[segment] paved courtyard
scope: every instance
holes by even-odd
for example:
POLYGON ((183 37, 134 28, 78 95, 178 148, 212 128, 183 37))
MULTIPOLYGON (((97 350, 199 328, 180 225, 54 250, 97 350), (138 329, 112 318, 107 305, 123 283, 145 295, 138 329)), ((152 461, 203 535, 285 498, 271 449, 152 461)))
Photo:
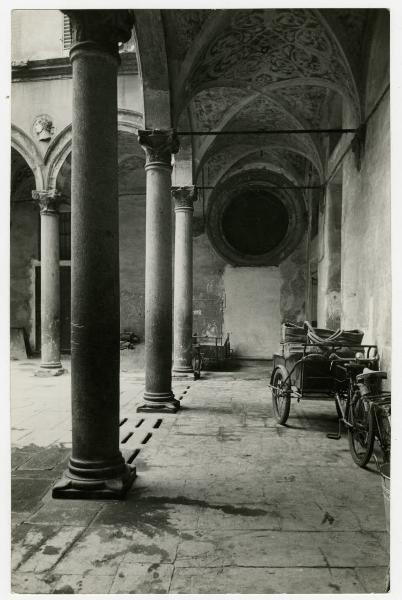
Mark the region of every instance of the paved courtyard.
POLYGON ((364 471, 353 464, 345 436, 339 441, 327 440, 326 433, 337 429, 337 416, 332 400, 293 404, 287 427, 277 426, 272 415, 270 393, 266 386, 270 368, 251 366, 235 372, 208 374, 199 381, 174 381, 175 396, 182 399, 182 410, 175 415, 138 414, 134 411, 143 398, 143 372, 131 370, 129 358, 124 358, 121 376, 121 446, 127 460, 138 467, 136 483, 124 501, 52 500, 50 489, 65 467, 71 447, 70 374, 52 378, 34 378, 37 360, 16 361, 11 364, 12 408, 12 590, 18 593, 359 593, 384 591, 388 549, 381 481, 373 465, 364 471))

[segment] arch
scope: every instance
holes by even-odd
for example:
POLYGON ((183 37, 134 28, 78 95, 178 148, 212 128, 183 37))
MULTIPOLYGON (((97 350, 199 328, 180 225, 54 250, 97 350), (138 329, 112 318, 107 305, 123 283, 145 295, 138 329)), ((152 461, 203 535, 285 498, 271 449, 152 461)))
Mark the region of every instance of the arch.
MULTIPOLYGON (((311 156, 299 149, 296 149, 284 143, 278 143, 276 140, 274 143, 270 144, 266 142, 258 147, 258 150, 264 150, 268 152, 276 149, 289 151, 306 159, 314 166, 321 182, 323 178, 323 169, 321 163, 317 163, 311 156)), ((236 163, 246 157, 255 153, 256 148, 250 147, 243 150, 239 148, 239 152, 232 158, 232 162, 225 164, 219 172, 218 171, 212 181, 208 181, 210 185, 217 185, 225 176, 236 163)), ((210 154, 206 159, 205 162, 198 167, 197 173, 198 177, 202 169, 202 168, 208 165, 209 160, 214 158, 214 154, 210 154)))
POLYGON ((299 185, 299 182, 294 174, 293 174, 286 168, 273 163, 269 161, 259 163, 256 161, 236 166, 237 162, 233 165, 223 174, 219 180, 219 184, 238 174, 244 174, 251 170, 257 169, 261 171, 272 172, 280 176, 283 176, 289 181, 289 185, 299 185))
POLYGON ((143 101, 144 129, 168 129, 172 127, 170 88, 169 75, 165 39, 161 10, 141 10, 133 9, 134 23, 134 35, 136 40, 137 56, 140 76, 142 81, 143 93, 143 101))
POLYGON ((47 176, 46 178, 47 188, 50 189, 55 188, 58 174, 69 153, 71 152, 72 142, 72 129, 71 124, 63 129, 52 141, 47 150, 45 157, 46 172, 47 176))
POLYGON ((21 129, 13 124, 11 124, 11 146, 23 157, 33 173, 35 180, 36 189, 40 190, 44 188, 44 175, 43 177, 44 162, 40 153, 32 139, 21 129))
MULTIPOLYGON (((232 106, 225 114, 221 121, 216 128, 218 130, 223 130, 233 121, 240 115, 243 109, 254 102, 259 99, 266 99, 271 105, 275 109, 282 113, 285 118, 289 120, 289 129, 293 128, 302 130, 309 127, 308 123, 298 118, 294 115, 277 100, 271 97, 265 92, 258 92, 240 100, 237 104, 232 106)), ((205 136, 198 151, 199 160, 202 164, 203 157, 207 154, 208 149, 212 147, 214 142, 218 136, 205 136)), ((319 147, 311 134, 306 134, 309 139, 312 151, 319 159, 319 147)))
MULTIPOLYGON (((354 74, 347 56, 335 32, 318 9, 302 9, 298 10, 300 14, 297 29, 303 32, 303 27, 312 27, 309 31, 323 36, 326 42, 326 47, 314 50, 313 54, 321 56, 323 65, 327 65, 328 69, 317 76, 315 67, 305 64, 303 75, 295 73, 292 77, 277 78, 272 76, 275 70, 267 75, 259 72, 254 79, 247 76, 247 87, 250 91, 267 93, 284 86, 315 85, 326 87, 339 93, 350 106, 357 127, 360 123, 360 98, 354 74)), ((202 90, 212 87, 232 86, 244 88, 245 82, 244 76, 239 78, 232 60, 232 70, 226 71, 227 66, 222 57, 230 52, 236 32, 240 37, 246 25, 233 23, 230 18, 236 19, 236 11, 223 11, 224 15, 220 15, 221 30, 216 42, 219 52, 215 52, 216 47, 208 53, 208 45, 219 30, 218 23, 214 28, 210 26, 208 31, 205 25, 198 37, 197 52, 189 52, 181 71, 175 97, 179 113, 190 102, 191 98, 202 90), (213 77, 206 77, 207 70, 213 72, 213 77), (224 19, 227 14, 231 15, 228 20, 224 19)), ((255 37, 257 43, 269 34, 263 13, 260 17, 260 35, 255 37)), ((292 12, 287 9, 273 9, 271 13, 292 12)), ((297 43, 293 40, 288 41, 297 47, 297 43)), ((263 51, 259 59, 264 60, 263 51)), ((285 21, 284 30, 289 25, 285 21)), ((253 45, 253 53, 258 51, 253 45)))
POLYGON ((12 146, 11 149, 11 162, 10 199, 12 203, 22 201, 31 200, 31 191, 36 189, 35 175, 28 163, 21 153, 12 146))
MULTIPOLYGON (((44 159, 46 170, 46 183, 48 188, 52 188, 56 186, 57 177, 60 170, 72 148, 72 127, 70 123, 54 139, 49 146, 44 159)), ((118 131, 130 133, 137 135, 138 131, 143 125, 143 118, 140 113, 126 109, 118 109, 118 131)))

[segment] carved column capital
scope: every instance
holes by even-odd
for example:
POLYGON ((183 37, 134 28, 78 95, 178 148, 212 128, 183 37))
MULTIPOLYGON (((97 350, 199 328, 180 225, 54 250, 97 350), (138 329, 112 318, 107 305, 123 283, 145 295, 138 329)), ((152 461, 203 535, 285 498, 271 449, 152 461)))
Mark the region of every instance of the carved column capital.
POLYGON ((59 205, 62 200, 62 194, 55 189, 49 190, 32 190, 32 199, 38 201, 39 206, 41 215, 58 214, 59 210, 59 205))
POLYGON ((145 168, 158 165, 171 168, 171 155, 177 153, 179 149, 179 139, 176 133, 173 129, 167 130, 162 130, 155 129, 151 130, 140 130, 138 133, 138 141, 143 148, 146 154, 146 161, 145 168))
POLYGON ((176 186, 171 189, 172 197, 175 202, 175 212, 182 211, 193 211, 193 204, 197 199, 197 190, 196 186, 186 186, 178 187, 176 186))
POLYGON ((133 24, 133 15, 131 10, 111 10, 96 9, 92 10, 62 10, 70 19, 72 44, 71 53, 71 59, 76 44, 91 43, 104 50, 118 57, 118 43, 128 41, 131 36, 133 24))

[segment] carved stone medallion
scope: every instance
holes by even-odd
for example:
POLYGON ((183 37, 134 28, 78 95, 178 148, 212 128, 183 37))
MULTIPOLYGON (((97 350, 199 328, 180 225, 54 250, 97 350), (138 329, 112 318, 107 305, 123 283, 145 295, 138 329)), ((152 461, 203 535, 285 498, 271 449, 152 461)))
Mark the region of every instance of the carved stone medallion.
POLYGON ((48 142, 52 137, 54 133, 54 129, 52 117, 46 114, 43 114, 36 117, 32 126, 34 134, 35 134, 39 141, 43 141, 48 142))

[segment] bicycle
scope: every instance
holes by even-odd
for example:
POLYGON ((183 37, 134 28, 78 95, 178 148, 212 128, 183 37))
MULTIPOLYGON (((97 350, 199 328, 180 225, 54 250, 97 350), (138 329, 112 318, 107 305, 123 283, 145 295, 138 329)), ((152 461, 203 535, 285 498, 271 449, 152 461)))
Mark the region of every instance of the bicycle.
POLYGON ((385 462, 389 461, 390 449, 390 408, 391 396, 389 392, 380 392, 380 386, 382 380, 387 378, 387 372, 367 368, 378 365, 378 357, 347 359, 332 355, 331 369, 334 373, 334 379, 336 388, 335 395, 336 406, 339 418, 339 428, 337 434, 327 434, 330 439, 340 439, 340 428, 342 422, 346 426, 348 433, 349 448, 354 462, 362 468, 366 466, 372 456, 375 438, 377 438, 383 453, 385 462))
POLYGON ((201 346, 197 343, 193 343, 192 349, 193 348, 192 364, 194 375, 194 380, 196 380, 200 379, 201 375, 201 371, 203 367, 203 359, 201 351, 201 346))

